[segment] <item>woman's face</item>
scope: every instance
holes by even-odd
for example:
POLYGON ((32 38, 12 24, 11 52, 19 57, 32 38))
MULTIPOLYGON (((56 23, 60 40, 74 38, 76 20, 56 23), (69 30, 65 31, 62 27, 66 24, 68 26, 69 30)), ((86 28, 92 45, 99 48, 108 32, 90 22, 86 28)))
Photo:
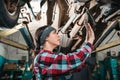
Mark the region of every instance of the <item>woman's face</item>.
POLYGON ((55 30, 51 31, 49 35, 46 39, 49 43, 57 47, 58 46, 60 45, 60 38, 58 34, 57 34, 55 30))

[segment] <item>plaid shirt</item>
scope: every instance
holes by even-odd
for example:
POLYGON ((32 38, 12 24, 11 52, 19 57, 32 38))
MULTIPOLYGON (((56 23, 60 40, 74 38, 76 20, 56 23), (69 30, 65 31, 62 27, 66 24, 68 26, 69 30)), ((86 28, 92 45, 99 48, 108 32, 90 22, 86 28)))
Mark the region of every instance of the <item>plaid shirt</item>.
POLYGON ((71 76, 66 77, 66 75, 63 76, 65 76, 64 78, 66 79, 61 79, 61 78, 63 75, 64 73, 65 75, 67 71, 68 72, 75 70, 75 71, 80 69, 82 68, 82 64, 84 63, 82 63, 91 52, 93 48, 93 44, 92 46, 90 43, 86 43, 81 47, 79 47, 81 48, 76 50, 78 51, 71 53, 69 53, 66 55, 62 53, 57 54, 47 50, 41 50, 37 56, 35 57, 34 62, 34 73, 36 77, 36 80, 42 80, 42 75, 43 75, 47 76, 43 78, 45 78, 45 80, 70 80, 71 76), (61 75, 62 73, 62 76, 61 75))

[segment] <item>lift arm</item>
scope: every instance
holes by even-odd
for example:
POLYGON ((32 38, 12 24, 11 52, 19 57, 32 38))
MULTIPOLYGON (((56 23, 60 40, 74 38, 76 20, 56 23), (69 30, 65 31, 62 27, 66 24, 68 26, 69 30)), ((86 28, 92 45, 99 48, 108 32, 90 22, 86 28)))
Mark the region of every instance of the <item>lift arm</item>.
POLYGON ((95 49, 92 53, 98 52, 112 47, 120 45, 120 39, 113 41, 101 46, 97 47, 96 50, 95 49))
POLYGON ((21 28, 23 28, 23 24, 20 24, 11 29, 7 29, 0 31, 0 35, 1 37, 5 37, 10 35, 16 32, 21 28))
POLYGON ((0 36, 0 42, 4 43, 11 46, 22 49, 23 50, 28 50, 28 47, 27 46, 17 42, 10 40, 0 36))

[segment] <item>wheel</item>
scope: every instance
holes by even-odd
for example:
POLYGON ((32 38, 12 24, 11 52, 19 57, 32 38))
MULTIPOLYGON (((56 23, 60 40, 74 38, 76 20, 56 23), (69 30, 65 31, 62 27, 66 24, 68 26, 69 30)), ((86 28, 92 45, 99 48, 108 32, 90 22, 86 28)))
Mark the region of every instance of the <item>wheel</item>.
POLYGON ((20 8, 21 7, 17 7, 17 4, 18 0, 12 1, 14 0, 0 0, 0 27, 6 28, 10 28, 14 27, 17 22, 19 16, 20 8))

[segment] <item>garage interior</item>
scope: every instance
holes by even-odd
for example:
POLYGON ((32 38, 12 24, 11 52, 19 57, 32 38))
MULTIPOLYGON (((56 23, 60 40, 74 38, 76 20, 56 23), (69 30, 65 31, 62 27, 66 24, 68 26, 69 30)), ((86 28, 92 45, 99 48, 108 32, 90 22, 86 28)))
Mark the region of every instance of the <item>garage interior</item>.
POLYGON ((37 50, 36 49, 35 35, 35 31, 40 27, 44 25, 50 25, 54 27, 58 32, 61 36, 61 47, 60 52, 67 53, 73 52, 74 51, 84 43, 85 37, 86 36, 85 29, 85 24, 86 22, 90 23, 93 29, 95 34, 94 49, 91 55, 91 58, 86 59, 86 67, 78 72, 72 74, 74 76, 73 80, 120 80, 120 1, 118 0, 0 0, 0 4, 5 4, 0 6, 0 27, 0 80, 35 80, 31 65, 33 63, 32 58, 34 58, 33 51, 37 50), (6 22, 4 19, 9 17, 5 17, 5 11, 3 10, 4 6, 6 10, 8 8, 9 16, 13 17, 15 17, 16 8, 20 8, 17 17, 14 23, 10 22, 6 20, 6 22), (81 28, 77 25, 78 21, 82 26, 82 28, 81 28))

